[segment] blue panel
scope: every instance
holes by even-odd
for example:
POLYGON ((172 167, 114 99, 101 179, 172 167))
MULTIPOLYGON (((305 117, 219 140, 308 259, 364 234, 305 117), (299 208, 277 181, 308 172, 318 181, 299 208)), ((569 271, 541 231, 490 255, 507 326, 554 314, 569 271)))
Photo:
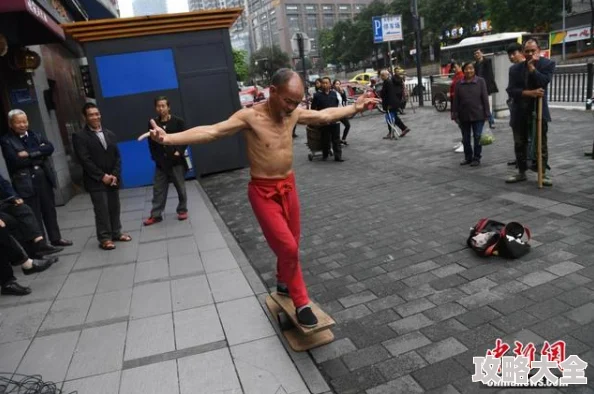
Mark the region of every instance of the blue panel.
POLYGON ((178 83, 172 49, 160 50, 137 52, 114 55, 99 56, 95 58, 99 81, 104 98, 122 96, 154 91, 178 88, 178 83))
POLYGON ((118 142, 122 163, 122 179, 124 188, 129 188, 152 185, 155 171, 155 165, 151 158, 147 140, 140 141, 133 140, 119 143, 118 142))

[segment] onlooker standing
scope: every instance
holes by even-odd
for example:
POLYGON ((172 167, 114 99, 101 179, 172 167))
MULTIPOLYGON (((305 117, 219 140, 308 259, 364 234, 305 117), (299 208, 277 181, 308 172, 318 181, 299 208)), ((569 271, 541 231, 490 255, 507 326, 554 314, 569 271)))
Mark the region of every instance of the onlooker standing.
MULTIPOLYGON (((483 54, 481 49, 477 49, 474 53, 475 62, 474 66, 476 75, 484 79, 486 83, 488 94, 489 96, 494 93, 498 93, 498 88, 496 84, 493 69, 492 63, 491 59, 485 58, 483 54)), ((490 128, 494 128, 494 116, 492 111, 490 109, 490 115, 488 120, 490 128)))
MULTIPOLYGON (((333 88, 338 94, 343 107, 347 105, 347 99, 348 99, 346 90, 342 88, 340 80, 335 80, 333 84, 333 88)), ((341 142, 344 145, 348 145, 346 138, 349 132, 351 126, 348 118, 344 118, 339 121, 346 127, 343 131, 341 142)))
MULTIPOLYGON (((327 160, 330 152, 330 145, 332 145, 334 160, 338 162, 343 162, 342 153, 342 149, 340 139, 340 123, 337 122, 321 126, 320 129, 322 140, 323 160, 327 160)), ((313 110, 322 110, 328 108, 341 106, 341 100, 338 96, 337 92, 331 89, 331 81, 329 77, 323 77, 322 82, 321 91, 317 92, 313 98, 311 108, 313 110)))
POLYGON ((474 167, 479 165, 481 160, 482 148, 480 141, 484 123, 490 115, 487 89, 485 80, 475 75, 475 70, 472 63, 465 63, 462 69, 464 73, 464 79, 457 83, 455 87, 454 100, 452 104, 452 119, 458 123, 462 131, 465 159, 459 164, 464 165, 469 164, 474 167), (471 131, 474 139, 474 150, 471 142, 471 131))
POLYGON ((101 249, 108 250, 116 249, 113 241, 131 242, 131 236, 121 232, 119 189, 121 182, 121 162, 120 153, 116 143, 116 137, 114 133, 102 127, 100 111, 94 103, 88 103, 83 106, 82 112, 85 118, 86 124, 82 131, 73 134, 72 138, 74 150, 83 170, 83 180, 86 189, 90 194, 94 209, 95 217, 97 238, 101 249))
POLYGON ((380 73, 380 77, 383 82, 380 94, 383 107, 386 112, 386 117, 389 132, 384 139, 395 139, 394 132, 390 123, 392 123, 399 127, 402 131, 401 136, 405 136, 410 130, 402 121, 398 116, 398 112, 400 108, 404 93, 404 84, 402 79, 398 73, 391 77, 388 70, 383 69, 380 73))
MULTIPOLYGON (((149 140, 149 147, 152 158, 156 165, 154 178, 152 208, 150 217, 143 221, 144 225, 151 225, 162 221, 162 214, 167 201, 169 182, 173 182, 178 194, 178 200, 177 213, 179 221, 188 219, 187 208, 187 195, 185 185, 185 174, 188 168, 184 153, 188 145, 172 146, 165 146, 149 140)), ((185 123, 182 119, 171 114, 170 103, 166 96, 159 96, 154 101, 155 109, 158 116, 154 119, 157 125, 171 134, 183 131, 185 130, 185 123)), ((151 128, 150 123, 147 127, 151 128)))
MULTIPOLYGON (((523 52, 522 45, 516 42, 511 44, 507 46, 507 52, 509 60, 512 64, 517 64, 525 61, 525 56, 524 58, 523 52)), ((513 108, 512 104, 514 100, 510 97, 508 97, 507 104, 511 114, 513 108)), ((517 166, 517 162, 514 158, 514 160, 508 161, 507 164, 511 166, 517 166)), ((510 118, 510 127, 511 125, 511 116, 510 118)))
POLYGON ((73 241, 63 239, 60 232, 55 205, 55 197, 53 189, 56 185, 55 175, 48 161, 54 150, 53 145, 42 135, 29 129, 28 117, 24 111, 17 109, 8 112, 9 125, 12 130, 1 138, 0 143, 14 189, 27 205, 29 205, 35 214, 38 224, 43 232, 44 226, 51 244, 58 247, 71 246, 73 241))
MULTIPOLYGON (((454 98, 455 94, 455 87, 457 83, 461 81, 464 77, 464 73, 462 70, 461 64, 457 62, 453 61, 450 66, 450 71, 452 74, 452 82, 450 86, 449 93, 449 97, 450 103, 453 103, 454 98)), ((461 141, 459 145, 455 148, 455 153, 464 153, 464 148, 463 141, 461 141)), ((453 107, 450 106, 451 112, 453 107)), ((458 122, 458 128, 460 125, 458 122)))
POLYGON ((543 185, 552 187, 552 181, 548 172, 548 143, 547 138, 548 124, 551 120, 546 92, 555 70, 555 62, 540 56, 540 47, 537 40, 531 38, 526 41, 523 46, 525 61, 511 66, 509 72, 509 82, 507 91, 512 101, 511 119, 510 121, 514 136, 514 147, 519 173, 507 178, 506 183, 514 183, 526 180, 527 163, 529 140, 534 125, 533 114, 536 110, 537 98, 543 97, 542 118, 542 155, 544 175, 543 180, 543 185))

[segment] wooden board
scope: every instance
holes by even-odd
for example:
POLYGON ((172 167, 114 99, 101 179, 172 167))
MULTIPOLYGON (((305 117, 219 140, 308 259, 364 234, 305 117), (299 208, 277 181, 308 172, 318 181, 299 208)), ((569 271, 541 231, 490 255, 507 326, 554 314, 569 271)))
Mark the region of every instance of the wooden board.
MULTIPOLYGON (((330 329, 326 329, 322 331, 319 331, 310 335, 303 335, 297 327, 295 327, 289 330, 281 330, 281 331, 292 349, 297 352, 303 352, 329 343, 334 340, 334 336, 330 329)), ((266 296, 266 304, 274 319, 278 319, 278 314, 283 311, 279 304, 270 296, 266 296)))
POLYGON ((329 329, 335 325, 335 321, 318 307, 315 303, 311 302, 310 304, 313 312, 318 319, 318 325, 313 328, 307 328, 300 325, 299 324, 295 313, 296 309, 292 301, 289 297, 279 295, 275 292, 270 295, 270 296, 283 310, 303 335, 311 335, 315 333, 329 329))

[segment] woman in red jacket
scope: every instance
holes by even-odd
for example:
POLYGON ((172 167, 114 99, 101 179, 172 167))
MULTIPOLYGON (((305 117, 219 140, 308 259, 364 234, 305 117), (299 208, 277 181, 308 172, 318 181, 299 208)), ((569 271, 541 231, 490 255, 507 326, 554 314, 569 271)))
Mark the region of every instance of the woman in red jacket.
MULTIPOLYGON (((455 88, 456 84, 464 78, 464 74, 462 70, 461 64, 457 62, 453 62, 450 68, 450 72, 454 73, 450 87, 449 94, 449 98, 451 104, 454 100, 455 88)), ((464 153, 462 140, 454 149, 456 153, 464 153)))

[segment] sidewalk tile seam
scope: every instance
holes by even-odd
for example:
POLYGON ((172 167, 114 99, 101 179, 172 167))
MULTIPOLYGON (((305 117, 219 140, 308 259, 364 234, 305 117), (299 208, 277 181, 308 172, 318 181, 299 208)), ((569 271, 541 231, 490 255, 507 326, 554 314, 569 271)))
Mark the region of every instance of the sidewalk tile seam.
POLYGON ((122 367, 122 371, 125 370, 135 368, 167 361, 179 359, 209 352, 229 347, 226 340, 219 341, 197 346, 158 354, 145 357, 123 361, 122 367))
POLYGON ((111 319, 81 324, 82 325, 69 326, 55 329, 51 329, 40 331, 38 331, 35 337, 44 337, 68 332, 79 331, 85 330, 85 329, 101 327, 117 323, 126 322, 129 320, 129 316, 124 316, 111 319))

